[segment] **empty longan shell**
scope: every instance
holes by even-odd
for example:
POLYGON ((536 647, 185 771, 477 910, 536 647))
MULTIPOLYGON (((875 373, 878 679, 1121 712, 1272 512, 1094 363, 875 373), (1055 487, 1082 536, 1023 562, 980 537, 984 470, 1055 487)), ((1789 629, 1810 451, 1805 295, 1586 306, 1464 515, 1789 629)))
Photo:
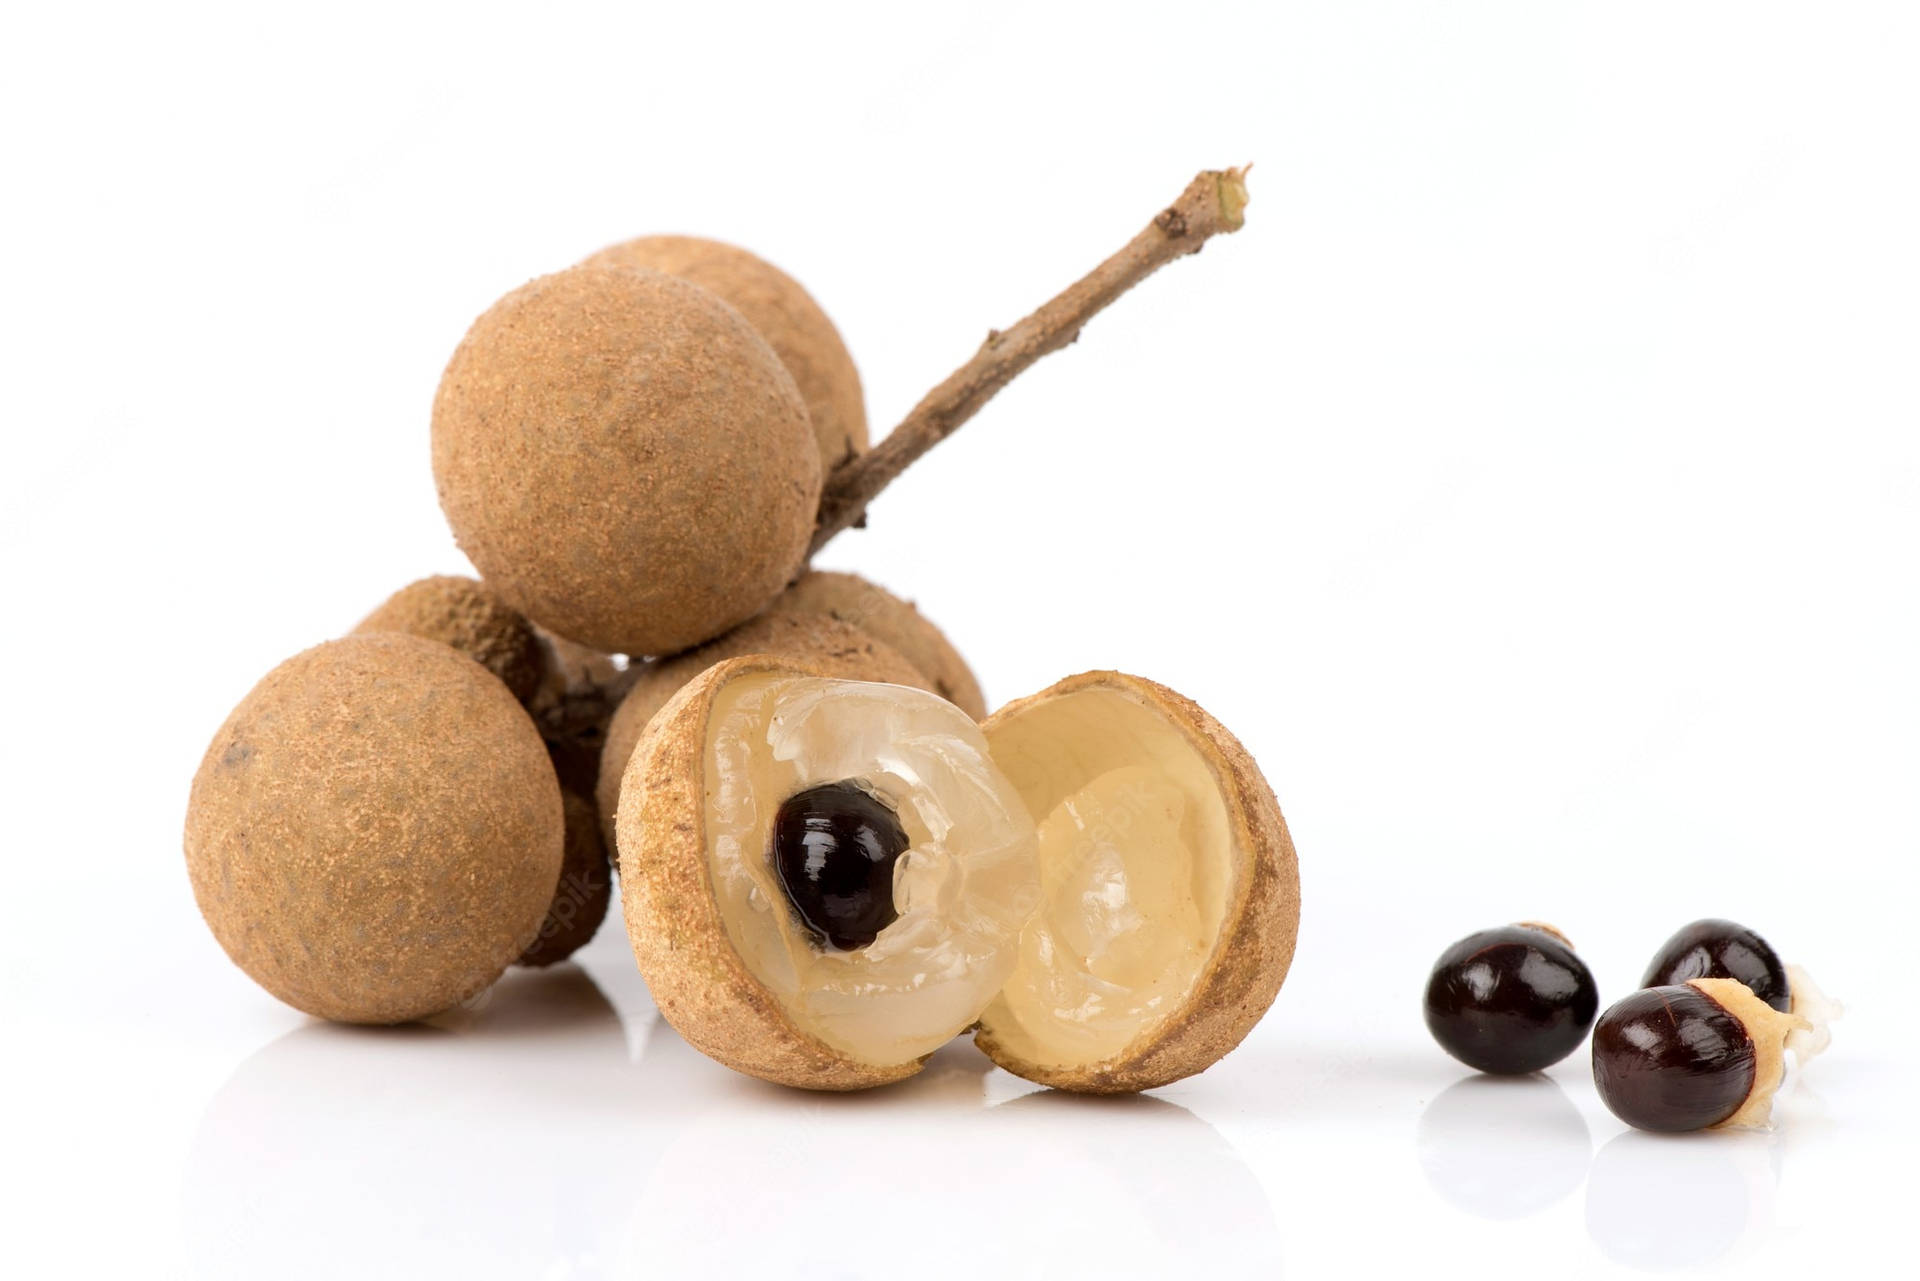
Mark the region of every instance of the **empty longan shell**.
MULTIPOLYGON (((1035 1043, 1032 1032, 1017 1032, 1004 995, 980 1017, 974 1041, 992 1060, 1016 1075, 1054 1088, 1087 1093, 1127 1093, 1155 1088, 1204 1070, 1239 1044, 1271 1005, 1290 967, 1298 931, 1300 895, 1296 854, 1276 800, 1255 762, 1235 736, 1192 700, 1150 680, 1117 672, 1096 671, 1075 676, 1003 708, 982 725, 994 759, 1021 793, 1037 821, 1045 818, 1057 797, 1088 781, 1077 776, 1083 761, 1111 761, 1117 735, 1091 712, 1069 709, 1064 700, 1090 695, 1117 699, 1137 725, 1144 716, 1175 734, 1197 755, 1222 802, 1233 875, 1213 944, 1179 1004, 1144 1027, 1121 1049, 1091 1062, 1040 1062, 1021 1046, 1035 1043), (1019 751, 1010 744, 1015 725, 1038 714, 1064 711, 1052 742, 1032 730, 1019 751), (1072 734, 1097 736, 1098 747, 1074 747, 1069 740, 1072 734)), ((1120 758, 1135 749, 1122 745, 1120 758)))
POLYGON ((415 581, 397 591, 357 625, 353 632, 397 632, 445 643, 482 665, 503 681, 516 698, 526 703, 543 681, 542 647, 531 623, 476 579, 458 576, 434 576, 415 581))
POLYGON ((868 436, 864 399, 857 369, 838 331, 814 299, 791 277, 752 253, 729 244, 683 235, 654 235, 616 244, 586 259, 583 265, 653 269, 688 281, 710 291, 738 310, 771 346, 794 379, 811 419, 823 468, 828 471, 867 448, 868 436))
POLYGON ((565 830, 563 859, 558 883, 537 934, 520 955, 516 963, 530 967, 546 967, 566 959, 592 939, 605 917, 612 898, 612 870, 596 805, 564 784, 561 789, 565 830))
POLYGON ((647 724, 627 768, 617 829, 623 907, 638 966, 662 1015, 688 1043, 719 1062, 764 1080, 816 1090, 856 1090, 904 1079, 922 1068, 923 1059, 883 1067, 857 1062, 798 1027, 744 963, 730 940, 708 872, 706 819, 708 723, 716 695, 731 681, 752 675, 829 676, 835 674, 813 665, 765 655, 749 655, 708 667, 681 688, 647 724))
POLYGON ((915 605, 852 573, 808 570, 775 601, 773 608, 792 612, 824 614, 854 625, 901 654, 932 681, 931 690, 952 701, 976 721, 985 718, 986 707, 982 691, 969 666, 941 630, 919 612, 915 605))
POLYGON ((823 475, 806 407, 778 355, 738 312, 699 286, 654 271, 581 266, 536 280, 504 297, 473 323, 442 376, 432 414, 433 465, 441 504, 458 541, 494 593, 535 622, 570 640, 609 653, 667 655, 717 636, 763 610, 801 569, 817 513, 823 475))
POLYGON ((277 666, 246 696, 214 737, 193 782, 183 845, 201 913, 230 958, 274 996, 316 1017, 358 1023, 399 1023, 447 1010, 488 987, 533 939, 552 900, 562 861, 563 819, 559 786, 535 725, 501 682, 445 644, 397 633, 372 632, 327 642, 277 666))
POLYGON ((645 664, 613 716, 602 751, 595 799, 611 846, 622 781, 630 759, 649 722, 683 686, 719 662, 750 654, 762 654, 806 664, 825 675, 845 679, 908 685, 937 693, 927 676, 896 651, 850 623, 820 614, 777 611, 765 614, 690 652, 645 664))

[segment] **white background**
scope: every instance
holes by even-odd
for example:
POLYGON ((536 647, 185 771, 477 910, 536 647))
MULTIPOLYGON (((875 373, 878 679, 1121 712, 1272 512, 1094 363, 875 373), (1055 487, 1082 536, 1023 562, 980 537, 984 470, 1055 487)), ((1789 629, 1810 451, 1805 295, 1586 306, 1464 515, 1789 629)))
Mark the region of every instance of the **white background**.
POLYGON ((1865 1269, 1910 1223, 1914 859, 1919 850, 1920 307, 1920 14, 1908 5, 1539 4, 712 7, 14 6, 0 31, 0 408, 7 929, 0 932, 5 1144, 0 1271, 373 1276, 916 1275, 1571 1275, 1680 1265, 1745 1276, 1865 1269), (964 648, 996 701, 1095 665, 1147 673, 1197 698, 1242 735, 1274 781, 1302 854, 1305 918, 1293 978, 1247 1045, 1206 1074, 1132 1103, 1038 1095, 958 1045, 913 1084, 849 1100, 782 1093, 707 1063, 657 1021, 615 924, 568 970, 506 982, 485 1009, 435 1030, 350 1031, 307 1022, 232 969, 196 916, 178 846, 188 780, 213 729, 260 675, 422 573, 465 570, 435 507, 426 417, 437 374, 468 321, 501 292, 616 239, 670 229, 740 241, 797 274, 833 314, 861 364, 877 432, 1000 327, 1121 244, 1201 168, 1256 161, 1247 229, 1153 278, 929 457, 823 558, 913 596, 964 648), (1430 959, 1463 932, 1525 916, 1558 922, 1616 998, 1671 928, 1708 913, 1752 923, 1851 1005, 1831 1054, 1788 1089, 1774 1133, 1661 1140, 1629 1132, 1599 1106, 1581 1054, 1531 1083, 1473 1081, 1425 1038, 1417 1001, 1430 959))

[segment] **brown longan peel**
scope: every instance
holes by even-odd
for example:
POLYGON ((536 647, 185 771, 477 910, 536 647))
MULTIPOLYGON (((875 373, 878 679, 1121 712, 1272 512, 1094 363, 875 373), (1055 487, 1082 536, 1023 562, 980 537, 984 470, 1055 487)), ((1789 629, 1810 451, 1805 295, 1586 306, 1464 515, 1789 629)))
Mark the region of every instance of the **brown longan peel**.
POLYGON ((799 283, 773 265, 746 250, 717 241, 682 235, 651 235, 616 244, 585 259, 583 266, 636 267, 663 272, 704 288, 738 310, 771 347, 792 376, 806 406, 816 436, 823 473, 867 449, 868 431, 861 381, 852 358, 832 321, 799 283))
POLYGON ((713 637, 762 611, 801 569, 817 513, 822 475, 813 430, 797 387, 771 347, 735 310, 700 287, 654 271, 579 266, 532 282, 502 299, 474 322, 443 374, 432 414, 433 465, 441 503, 458 542, 492 590, 541 626, 595 650, 634 655, 672 654, 713 637))
POLYGON ((399 1023, 446 1010, 486 989, 533 940, 550 905, 562 863, 564 820, 559 787, 538 731, 503 683, 445 644, 396 633, 367 633, 328 642, 280 664, 249 693, 216 734, 193 781, 183 845, 201 913, 230 958, 274 996, 316 1017, 358 1023, 399 1023))

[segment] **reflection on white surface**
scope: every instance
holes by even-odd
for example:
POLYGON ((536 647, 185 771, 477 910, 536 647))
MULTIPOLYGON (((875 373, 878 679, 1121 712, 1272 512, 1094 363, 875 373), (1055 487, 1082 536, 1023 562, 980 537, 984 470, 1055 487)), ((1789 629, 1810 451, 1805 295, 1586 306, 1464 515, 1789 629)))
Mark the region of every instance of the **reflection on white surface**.
POLYGON ((1436 1096, 1424 1109, 1416 1131, 1416 1151, 1423 1171, 1432 1188, 1455 1207, 1485 1219, 1508 1220, 1532 1215, 1570 1194, 1586 1175, 1592 1151, 1590 1134, 1583 1118, 1558 1084, 1547 1076, 1498 1077, 1476 1074, 1461 1079, 1436 1096))
POLYGON ((197 1276, 630 1277, 755 1273, 807 1277, 988 1274, 1059 1275, 1155 1268, 1182 1275, 1276 1275, 1281 1247, 1270 1200, 1232 1146, 1185 1108, 1158 1098, 1089 1099, 1038 1091, 992 1105, 1013 1083, 964 1041, 938 1052, 925 1072, 896 1086, 855 1096, 797 1093, 741 1077, 699 1056, 658 1019, 635 976, 609 971, 605 990, 575 965, 511 974, 477 1008, 408 1029, 359 1029, 309 1022, 246 1058, 205 1111, 186 1166, 183 1215, 189 1264, 197 1276))
POLYGON ((1626 1131, 1604 1145, 1593 1164, 1586 1199, 1586 1228, 1596 1244, 1613 1260, 1642 1270, 1660 1271, 1706 1264, 1728 1255, 1741 1241, 1756 1239, 1771 1220, 1778 1173, 1778 1144, 1775 1135, 1757 1132, 1715 1132, 1673 1135, 1626 1131))
POLYGON ((625 1036, 613 1008, 585 972, 568 964, 546 972, 515 972, 482 1007, 429 1024, 377 1030, 311 1022, 272 1042, 242 1063, 203 1115, 188 1163, 182 1209, 188 1256, 196 1276, 590 1276, 596 1221, 623 1210, 640 1169, 619 1159, 615 1125, 595 1123, 630 1073, 625 1036), (580 1162, 592 1162, 593 1178, 579 1178, 580 1162))
POLYGON ((1281 1249, 1271 1204, 1237 1153, 1210 1127, 1181 1106, 1151 1097, 1093 1099, 1039 1091, 987 1108, 982 1084, 993 1066, 965 1043, 943 1049, 919 1078, 863 1096, 801 1096, 748 1082, 690 1122, 661 1157, 635 1204, 623 1273, 643 1277, 666 1258, 695 1275, 830 1277, 921 1274, 1028 1275, 1277 1275, 1281 1249))

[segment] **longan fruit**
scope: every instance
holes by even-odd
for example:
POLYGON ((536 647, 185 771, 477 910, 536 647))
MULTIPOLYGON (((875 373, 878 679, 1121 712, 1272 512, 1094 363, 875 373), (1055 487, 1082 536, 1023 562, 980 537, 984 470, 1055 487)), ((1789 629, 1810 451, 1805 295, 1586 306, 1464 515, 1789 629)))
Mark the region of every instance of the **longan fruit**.
POLYGON ((558 884, 536 937, 519 956, 517 964, 530 967, 547 967, 566 959, 591 940, 605 918, 612 896, 611 865, 596 806, 591 800, 563 785, 561 790, 565 830, 564 854, 558 884))
POLYGON ((831 320, 799 283, 755 254, 725 243, 682 235, 651 235, 614 245, 586 259, 584 265, 645 268, 660 271, 707 289, 738 310, 768 342, 792 376, 804 400, 815 432, 823 469, 828 471, 867 448, 868 433, 861 381, 851 356, 831 320))
POLYGON ((763 610, 801 569, 813 529, 823 477, 801 393, 772 349, 735 310, 704 289, 658 272, 584 266, 541 278, 507 295, 473 323, 442 376, 432 415, 433 464, 440 500, 457 540, 493 591, 540 626, 596 650, 634 655, 673 653, 712 638, 763 610))
POLYGON ((476 580, 451 575, 423 579, 400 590, 357 627, 355 633, 395 631, 448 644, 500 676, 533 717, 547 747, 561 790, 566 824, 562 872, 537 937, 517 961, 524 966, 555 965, 589 942, 605 916, 611 897, 611 865, 592 795, 607 724, 627 681, 607 656, 541 631, 476 580))
POLYGON ((474 578, 440 575, 417 580, 394 593, 354 628, 354 633, 399 632, 445 643, 492 671, 524 705, 534 694, 545 676, 542 649, 536 631, 523 615, 474 578))
POLYGON ((553 897, 562 862, 563 814, 559 787, 544 746, 530 718, 499 680, 445 644, 396 632, 351 635, 307 650, 275 668, 246 696, 216 734, 193 781, 183 844, 199 910, 230 958, 272 995, 316 1017, 356 1023, 401 1023, 449 1009, 489 986, 534 938, 553 897))
MULTIPOLYGON (((1014 959, 1014 944, 1040 890, 1032 823, 1020 799, 987 759, 981 727, 931 691, 834 679, 813 665, 756 653, 706 668, 651 720, 627 767, 617 825, 625 919, 638 965, 659 1012, 687 1043, 739 1071, 778 1083, 820 1090, 859 1090, 908 1077, 992 1002, 1014 959), (885 947, 829 950, 805 931, 771 865, 785 844, 777 826, 795 792, 818 782, 868 795, 906 839, 924 839, 910 865, 889 869, 911 884, 904 921, 885 947)), ((828 832, 801 838, 818 855, 828 832)))
POLYGON ((1239 1044, 1275 999, 1293 959, 1300 901, 1296 855, 1273 793, 1239 740, 1197 705, 1157 683, 1116 672, 1087 672, 1006 707, 981 726, 947 701, 908 688, 835 679, 814 666, 757 653, 708 667, 655 714, 627 764, 616 825, 626 922, 639 966, 660 1012, 688 1043, 741 1073, 821 1091, 861 1089, 909 1077, 946 1041, 971 1026, 978 1047, 1007 1071, 1061 1090, 1111 1094, 1150 1090, 1205 1070, 1239 1044))

